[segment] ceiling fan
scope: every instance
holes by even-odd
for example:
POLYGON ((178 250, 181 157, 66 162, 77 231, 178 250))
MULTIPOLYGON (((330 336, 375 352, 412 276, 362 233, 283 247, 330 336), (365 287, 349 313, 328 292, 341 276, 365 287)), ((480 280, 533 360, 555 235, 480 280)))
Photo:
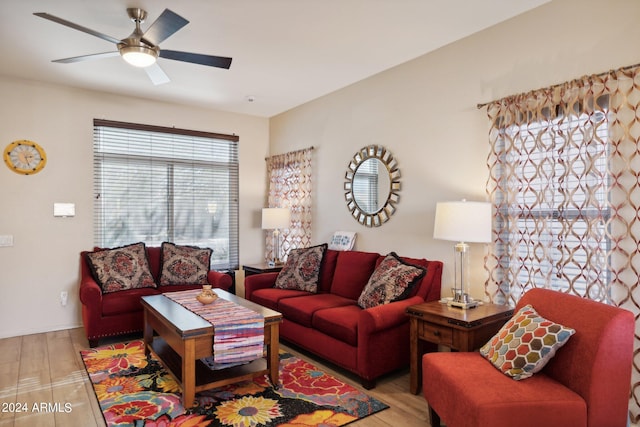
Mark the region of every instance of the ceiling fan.
POLYGON ((114 51, 73 57, 55 60, 52 62, 69 63, 111 57, 119 55, 130 64, 144 69, 153 83, 157 85, 169 82, 169 78, 156 62, 157 57, 221 68, 229 69, 233 58, 162 49, 158 45, 190 22, 167 8, 146 31, 142 31, 140 26, 145 20, 148 14, 145 10, 138 8, 128 8, 127 13, 135 25, 134 31, 127 37, 121 40, 74 23, 47 13, 34 13, 34 15, 86 33, 116 44, 118 50, 114 51))

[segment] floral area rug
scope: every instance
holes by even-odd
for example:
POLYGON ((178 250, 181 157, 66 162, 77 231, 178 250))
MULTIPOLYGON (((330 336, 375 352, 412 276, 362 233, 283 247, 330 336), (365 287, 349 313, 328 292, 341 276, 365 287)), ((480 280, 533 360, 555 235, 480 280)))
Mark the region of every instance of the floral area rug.
POLYGON ((271 386, 266 377, 214 389, 196 394, 197 406, 186 410, 182 406, 179 386, 154 357, 145 357, 143 341, 138 340, 128 343, 121 343, 80 351, 101 408, 107 426, 180 426, 184 427, 209 426, 253 427, 290 426, 342 426, 387 408, 387 405, 288 353, 280 352, 280 375, 281 385, 276 390, 271 386))

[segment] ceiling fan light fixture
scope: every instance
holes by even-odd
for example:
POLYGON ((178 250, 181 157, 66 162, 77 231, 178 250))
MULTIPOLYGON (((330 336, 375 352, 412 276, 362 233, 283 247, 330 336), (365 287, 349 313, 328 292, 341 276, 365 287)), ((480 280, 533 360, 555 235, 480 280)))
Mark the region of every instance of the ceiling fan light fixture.
POLYGON ((120 53, 123 59, 128 63, 133 66, 142 68, 147 67, 155 63, 157 58, 158 54, 157 50, 143 46, 125 46, 120 48, 120 53))
POLYGON ((119 55, 129 64, 133 66, 143 68, 154 85, 164 84, 170 81, 165 72, 159 66, 154 65, 160 55, 165 59, 225 69, 230 69, 232 58, 172 50, 161 50, 158 45, 189 23, 186 19, 166 8, 156 20, 143 33, 141 26, 147 16, 147 12, 139 8, 127 8, 127 12, 135 27, 132 33, 124 39, 118 39, 83 26, 47 13, 34 13, 35 16, 51 21, 96 37, 116 45, 118 50, 101 53, 85 55, 55 60, 52 62, 61 63, 69 63, 111 57, 119 55))

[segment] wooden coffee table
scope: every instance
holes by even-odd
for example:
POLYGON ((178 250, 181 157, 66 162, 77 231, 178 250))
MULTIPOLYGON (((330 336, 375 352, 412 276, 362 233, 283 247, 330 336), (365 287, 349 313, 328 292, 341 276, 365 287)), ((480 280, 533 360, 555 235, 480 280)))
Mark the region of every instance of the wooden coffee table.
POLYGON ((264 316, 264 338, 267 351, 266 358, 260 358, 247 364, 221 370, 211 370, 199 359, 213 356, 214 329, 211 323, 163 295, 144 296, 141 300, 144 311, 144 338, 146 355, 153 353, 161 362, 182 388, 182 403, 185 408, 193 407, 196 392, 214 388, 250 379, 267 374, 273 386, 279 385, 279 325, 282 320, 282 314, 219 289, 214 289, 218 296, 259 313, 264 316))

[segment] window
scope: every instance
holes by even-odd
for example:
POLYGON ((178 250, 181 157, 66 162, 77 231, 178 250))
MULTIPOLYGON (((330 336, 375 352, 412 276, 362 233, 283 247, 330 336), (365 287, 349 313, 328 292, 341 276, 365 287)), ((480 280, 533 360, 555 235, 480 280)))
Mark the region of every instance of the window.
MULTIPOLYGON (((379 186, 378 184, 379 168, 384 168, 382 164, 375 159, 368 159, 360 164, 353 178, 353 197, 361 210, 367 213, 374 213, 378 211, 382 205, 379 201, 379 186)), ((388 173, 385 169, 382 173, 388 173)), ((382 188, 382 190, 387 190, 387 188, 382 188)))
POLYGON ((495 226, 498 236, 495 249, 503 292, 516 301, 528 288, 545 287, 602 300, 600 293, 610 279, 607 258, 610 243, 608 238, 607 225, 610 214, 608 199, 608 124, 604 107, 588 112, 571 110, 549 115, 549 109, 543 109, 521 121, 501 127, 496 147, 498 160, 496 169, 498 184, 494 202, 499 212, 495 226))
POLYGON ((212 269, 234 269, 238 267, 238 137, 234 136, 101 120, 94 120, 94 237, 96 246, 115 247, 141 241, 150 246, 158 246, 164 241, 213 249, 211 264, 212 269))
MULTIPOLYGON (((291 220, 290 227, 282 230, 280 235, 282 240, 281 250, 286 260, 286 255, 294 248, 303 248, 311 246, 312 196, 312 155, 313 147, 271 156, 266 159, 268 183, 269 185, 267 207, 274 207, 289 208, 291 213, 291 220)), ((266 259, 273 259, 273 239, 270 233, 266 233, 265 252, 266 259)))
MULTIPOLYGON (((572 293, 626 309, 640 317, 640 288, 638 284, 640 260, 640 95, 640 66, 632 65, 596 75, 589 75, 554 86, 507 97, 487 104, 487 113, 490 120, 487 191, 495 208, 494 214, 500 221, 500 234, 495 230, 485 263, 489 275, 484 292, 494 302, 516 302, 524 284, 517 276, 518 255, 507 247, 515 240, 521 239, 516 226, 511 228, 506 214, 514 194, 524 191, 530 175, 521 174, 521 179, 508 180, 512 170, 523 169, 517 164, 504 164, 518 137, 527 126, 547 122, 539 112, 556 105, 576 126, 555 128, 558 142, 554 145, 555 179, 559 186, 557 191, 547 193, 562 197, 562 203, 555 204, 558 216, 573 211, 582 222, 568 220, 553 223, 560 230, 556 252, 561 260, 554 273, 576 278, 575 283, 586 283, 586 292, 575 288, 571 281, 554 278, 554 283, 572 293), (504 261, 504 254, 512 254, 511 263, 504 261), (505 290, 511 282, 513 292, 505 290), (568 274, 571 266, 574 273, 568 274)), ((640 387, 640 366, 634 363, 629 410, 631 419, 635 422, 640 418, 638 391, 640 387)), ((635 339, 634 354, 640 354, 640 341, 635 339)), ((521 151, 518 162, 526 161, 527 155, 521 151)), ((538 230, 530 229, 529 234, 539 235, 538 230)), ((529 257, 539 255, 532 249, 529 257)))

